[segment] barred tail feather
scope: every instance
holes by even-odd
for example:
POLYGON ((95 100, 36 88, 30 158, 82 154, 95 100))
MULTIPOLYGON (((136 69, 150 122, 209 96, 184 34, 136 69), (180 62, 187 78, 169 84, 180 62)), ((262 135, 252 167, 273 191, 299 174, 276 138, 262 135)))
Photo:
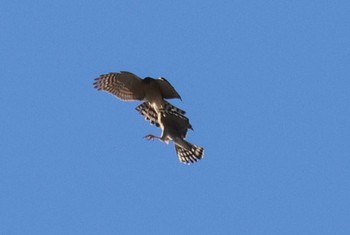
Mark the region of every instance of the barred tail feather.
POLYGON ((204 150, 203 148, 190 143, 187 144, 189 144, 191 149, 189 150, 186 149, 179 146, 175 144, 175 149, 180 162, 187 164, 195 163, 196 162, 204 157, 204 150))

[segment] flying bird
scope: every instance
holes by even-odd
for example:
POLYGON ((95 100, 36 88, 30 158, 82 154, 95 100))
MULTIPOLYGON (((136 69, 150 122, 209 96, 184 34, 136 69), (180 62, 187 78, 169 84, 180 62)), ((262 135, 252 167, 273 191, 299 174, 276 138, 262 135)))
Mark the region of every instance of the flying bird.
POLYGON ((187 133, 188 128, 194 130, 187 117, 184 116, 175 112, 170 112, 158 114, 156 112, 147 102, 145 102, 135 108, 137 111, 153 124, 154 124, 162 129, 162 132, 160 137, 150 134, 145 136, 146 139, 151 140, 156 138, 168 144, 171 139, 174 142, 175 150, 177 154, 179 161, 186 164, 194 163, 203 158, 204 154, 204 149, 189 142, 185 140, 187 133))
POLYGON ((163 77, 156 79, 149 77, 142 79, 136 75, 130 72, 124 71, 116 73, 114 72, 100 75, 99 77, 95 79, 94 86, 97 90, 102 90, 107 92, 111 94, 124 101, 129 101, 138 100, 148 102, 153 108, 157 113, 164 111, 169 111, 176 112, 183 115, 186 113, 182 110, 172 105, 164 99, 177 98, 181 100, 180 96, 173 86, 163 77))

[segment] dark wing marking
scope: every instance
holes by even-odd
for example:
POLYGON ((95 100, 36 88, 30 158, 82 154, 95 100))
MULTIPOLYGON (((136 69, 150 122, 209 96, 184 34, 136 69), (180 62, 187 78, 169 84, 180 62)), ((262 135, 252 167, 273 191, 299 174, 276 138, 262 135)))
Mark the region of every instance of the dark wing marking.
POLYGON ((175 89, 165 78, 162 77, 156 80, 160 87, 162 94, 163 98, 167 99, 176 98, 180 99, 181 101, 181 97, 175 89))
MULTIPOLYGON (((174 122, 177 127, 181 127, 184 129, 180 130, 184 137, 185 137, 187 133, 187 129, 189 129, 193 130, 188 118, 182 114, 180 114, 185 112, 174 106, 169 103, 166 104, 170 106, 173 108, 165 109, 160 113, 164 117, 160 120, 162 120, 166 123, 168 121, 174 122), (180 113, 179 114, 179 109, 182 112, 180 113)), ((147 102, 145 102, 134 108, 152 124, 156 125, 158 127, 160 126, 158 120, 158 115, 154 108, 147 102)))
POLYGON ((147 120, 152 124, 157 126, 158 127, 160 126, 158 122, 157 114, 153 107, 148 104, 150 103, 147 102, 145 102, 139 105, 135 108, 141 115, 145 117, 145 120, 147 120))
POLYGON ((132 73, 124 71, 119 72, 121 73, 112 73, 104 74, 99 77, 95 79, 94 86, 97 90, 102 90, 107 92, 125 101, 134 100, 143 100, 145 95, 143 86, 142 79, 132 73))

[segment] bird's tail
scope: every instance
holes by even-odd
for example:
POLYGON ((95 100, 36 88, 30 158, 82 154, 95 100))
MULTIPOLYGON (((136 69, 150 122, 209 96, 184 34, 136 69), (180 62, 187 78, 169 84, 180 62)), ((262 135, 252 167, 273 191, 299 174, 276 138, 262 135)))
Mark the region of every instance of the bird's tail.
POLYGON ((179 145, 175 143, 175 149, 180 162, 187 164, 194 163, 203 158, 204 156, 204 150, 203 148, 190 143, 185 140, 182 140, 184 143, 180 145, 179 145), (183 144, 187 145, 185 146, 183 146, 183 144))

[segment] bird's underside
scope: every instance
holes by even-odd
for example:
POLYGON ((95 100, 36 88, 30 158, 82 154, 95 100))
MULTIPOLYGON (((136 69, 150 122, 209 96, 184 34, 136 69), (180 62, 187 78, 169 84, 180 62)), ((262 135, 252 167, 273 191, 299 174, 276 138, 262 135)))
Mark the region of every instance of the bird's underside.
MULTIPOLYGON (((100 75, 100 77, 96 78, 94 83, 94 87, 98 90, 102 90, 107 92, 125 101, 136 100, 144 100, 150 97, 154 99, 154 97, 161 99, 170 99, 175 98, 182 99, 178 93, 172 85, 164 78, 154 79, 149 77, 142 79, 136 75, 132 73, 123 71, 117 73, 115 72, 100 75)), ((151 103, 152 103, 152 100, 146 100, 151 103)))
POLYGON ((149 139, 157 138, 165 142, 173 140, 176 152, 180 161, 184 163, 192 163, 201 159, 204 154, 203 148, 192 144, 185 140, 188 128, 193 130, 188 118, 185 115, 185 111, 178 108, 168 102, 164 99, 182 98, 180 96, 173 86, 164 78, 155 79, 148 77, 143 79, 132 73, 124 71, 104 74, 95 79, 94 86, 97 90, 101 90, 113 95, 118 98, 124 101, 133 101, 138 100, 144 102, 136 107, 136 110, 142 115, 151 123, 162 129, 162 133, 161 137, 150 135, 145 136, 149 139))
POLYGON ((171 139, 174 143, 176 152, 180 162, 187 164, 193 163, 201 159, 204 155, 204 150, 203 148, 190 143, 185 140, 187 134, 187 130, 192 128, 187 117, 174 112, 170 112, 164 113, 158 115, 152 107, 146 103, 142 103, 142 104, 136 107, 136 109, 140 114, 144 116, 146 120, 162 129, 162 133, 160 137, 149 134, 144 137, 149 140, 157 138, 166 143, 171 139))

